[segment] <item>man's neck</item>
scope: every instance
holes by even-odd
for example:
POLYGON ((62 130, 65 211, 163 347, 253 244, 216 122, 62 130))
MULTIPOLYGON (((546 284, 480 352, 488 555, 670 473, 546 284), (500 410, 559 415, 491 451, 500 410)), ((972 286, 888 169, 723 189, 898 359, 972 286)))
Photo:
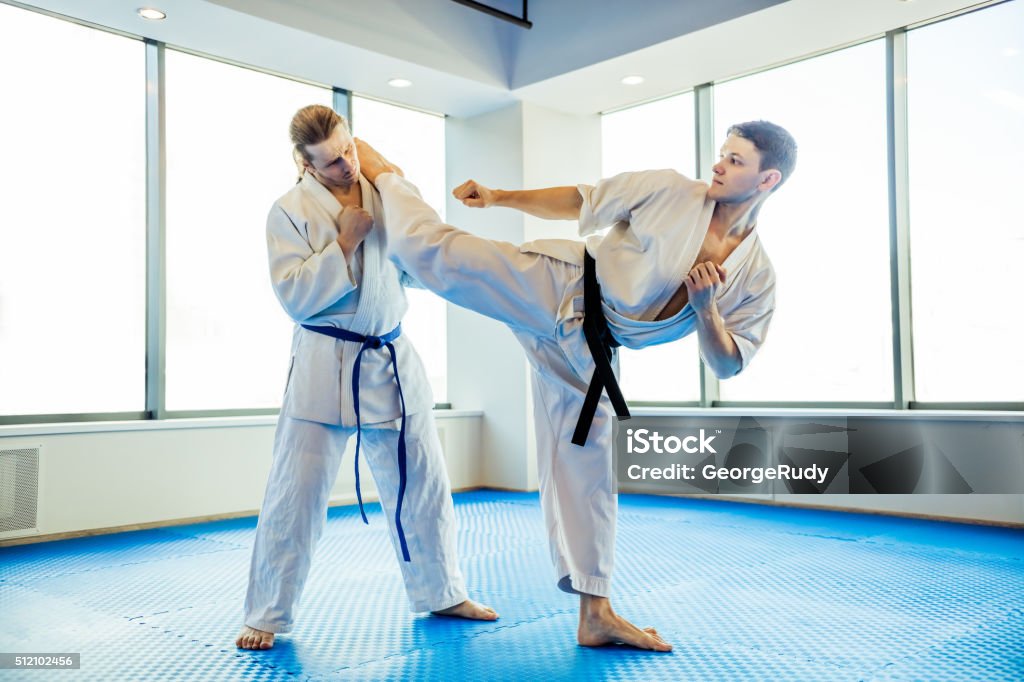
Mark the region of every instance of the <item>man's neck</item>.
POLYGON ((752 232, 756 226, 757 219, 763 200, 758 197, 754 197, 746 201, 738 203, 716 203, 709 230, 713 232, 723 240, 733 240, 740 241, 752 232))
POLYGON ((362 197, 361 186, 358 180, 347 186, 332 185, 324 182, 318 178, 316 178, 339 202, 343 206, 362 206, 362 197))

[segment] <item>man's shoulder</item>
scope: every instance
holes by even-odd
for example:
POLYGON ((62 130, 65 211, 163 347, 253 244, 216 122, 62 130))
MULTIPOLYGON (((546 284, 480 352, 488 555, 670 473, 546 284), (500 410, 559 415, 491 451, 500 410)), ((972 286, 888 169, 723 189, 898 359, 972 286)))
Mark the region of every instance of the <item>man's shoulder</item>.
POLYGON ((770 270, 774 273, 773 265, 763 241, 760 236, 759 231, 755 230, 753 235, 754 239, 753 246, 753 251, 757 260, 758 266, 770 270))
POLYGON ((655 196, 660 196, 674 204, 681 204, 688 207, 702 204, 706 198, 708 187, 706 183, 689 177, 674 169, 661 169, 643 172, 639 180, 643 187, 645 193, 655 196))
POLYGON ((279 207, 290 214, 301 212, 305 199, 306 192, 303 190, 301 181, 294 185, 287 191, 274 201, 274 208, 279 207))
POLYGON ((303 186, 303 182, 300 181, 274 201, 269 213, 270 218, 285 216, 294 224, 317 222, 330 218, 312 193, 303 186))
POLYGON ((748 288, 757 290, 774 289, 776 284, 776 273, 772 262, 761 240, 755 232, 755 238, 746 268, 747 275, 746 279, 748 288))
POLYGON ((672 168, 655 169, 624 172, 615 177, 627 179, 633 183, 657 186, 666 186, 676 189, 683 188, 694 189, 702 187, 706 188, 707 184, 689 177, 672 168))

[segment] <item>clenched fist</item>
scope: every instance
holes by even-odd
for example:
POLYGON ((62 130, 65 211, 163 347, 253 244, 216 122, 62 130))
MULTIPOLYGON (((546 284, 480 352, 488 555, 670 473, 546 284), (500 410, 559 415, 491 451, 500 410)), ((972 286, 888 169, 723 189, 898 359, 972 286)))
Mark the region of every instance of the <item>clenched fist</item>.
POLYGON ((726 271, 722 266, 709 261, 696 264, 683 281, 687 289, 689 304, 696 310, 709 310, 716 300, 718 290, 726 281, 726 271))
POLYGON ((453 196, 468 207, 485 208, 493 205, 495 196, 495 191, 473 180, 469 180, 457 187, 452 192, 453 196))
POLYGON ((337 240, 347 260, 351 258, 352 254, 373 228, 373 220, 367 211, 360 207, 350 206, 344 206, 338 217, 338 236, 337 240))

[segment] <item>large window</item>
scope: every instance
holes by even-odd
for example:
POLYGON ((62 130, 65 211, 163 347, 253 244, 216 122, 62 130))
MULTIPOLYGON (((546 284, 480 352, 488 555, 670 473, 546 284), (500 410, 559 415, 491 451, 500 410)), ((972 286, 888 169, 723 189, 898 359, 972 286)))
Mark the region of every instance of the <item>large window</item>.
POLYGON ((788 129, 798 142, 799 157, 793 177, 764 203, 756 228, 777 273, 777 306, 765 344, 745 372, 719 384, 722 401, 892 401, 893 393, 891 302, 886 157, 885 58, 883 41, 879 40, 718 85, 714 89, 714 122, 716 151, 730 124, 757 119, 770 120, 788 129))
MULTIPOLYGON (((142 412, 147 409, 146 316, 166 315, 165 373, 152 364, 149 377, 169 413, 277 408, 280 404, 293 325, 274 297, 268 276, 265 231, 267 210, 296 180, 287 126, 296 109, 312 103, 332 105, 333 91, 163 48, 165 141, 150 160, 164 164, 166 309, 147 308, 146 286, 147 244, 146 181, 158 164, 147 164, 146 105, 146 45, 138 41, 0 4, 0 60, 15 67, 0 73, 0 86, 6 94, 0 137, 7 161, 0 165, 0 184, 7 199, 0 241, 0 416, 142 412)), ((431 203, 444 210, 444 118, 357 97, 353 105, 357 129, 403 166, 431 203)), ((405 328, 425 359, 437 401, 446 400, 445 304, 429 293, 412 290, 405 328)))
MULTIPOLYGON (((418 187, 424 199, 443 217, 446 200, 444 118, 362 97, 354 97, 352 104, 353 132, 368 142, 401 168, 406 177, 418 187)), ((423 289, 407 288, 409 309, 403 321, 403 332, 411 340, 424 362, 436 402, 447 402, 446 303, 434 294, 423 289)))
POLYGON ((167 313, 166 406, 169 411, 279 407, 285 383, 292 325, 274 296, 268 273, 265 231, 267 213, 273 201, 291 188, 297 178, 287 126, 296 110, 313 102, 331 106, 332 91, 170 50, 166 50, 167 248, 167 313))
MULTIPOLYGON (((6 202, 0 232, 0 419, 33 415, 129 413, 146 410, 146 321, 166 315, 165 375, 151 364, 148 378, 170 413, 275 408, 281 403, 292 325, 273 295, 267 270, 265 220, 270 204, 296 182, 287 125, 295 110, 310 103, 332 104, 331 90, 227 65, 0 3, 0 85, 5 97, 0 123, 0 182, 6 202), (146 186, 159 162, 165 164, 166 308, 146 308, 147 239, 146 186), (146 162, 146 55, 164 55, 166 143, 146 162)), ((713 86, 714 148, 732 123, 765 118, 787 127, 797 139, 800 156, 794 176, 764 206, 757 231, 778 272, 777 308, 766 343, 746 372, 719 385, 721 401, 888 402, 893 399, 893 351, 886 143, 885 42, 878 40, 713 86)), ((1021 402, 1024 397, 1024 357, 1015 351, 1024 332, 1018 271, 1024 259, 1024 222, 1014 204, 1024 152, 1024 2, 1015 0, 907 32, 909 142, 909 192, 910 224, 912 342, 917 402, 1021 402)), ((630 170, 673 168, 692 178, 696 171, 694 95, 687 93, 602 116, 603 177, 630 170)), ((442 216, 446 205, 444 118, 362 97, 352 97, 352 129, 394 159, 442 216)), ((701 398, 696 334, 676 343, 622 354, 623 390, 634 401, 687 402, 701 398)), ((411 289, 404 328, 424 359, 437 402, 446 402, 446 303, 429 292, 411 289)))
POLYGON ((1024 148, 1024 2, 1010 2, 910 32, 908 36, 908 86, 912 312, 917 401, 1024 401, 1024 355, 1019 352, 1024 335, 1021 266, 1024 261, 1024 223, 1019 204, 1024 148))
MULTIPOLYGON (((692 93, 686 93, 602 116, 602 177, 609 177, 619 172, 671 168, 691 178, 696 176, 694 97, 692 93)), ((662 401, 666 402, 695 401, 700 398, 700 368, 696 336, 691 335, 676 342, 638 350, 620 349, 621 385, 625 396, 632 401, 662 401)))
POLYGON ((0 236, 0 415, 138 411, 145 410, 145 56, 143 43, 0 4, 0 87, 4 100, 0 115, 0 184, 4 199, 0 236))

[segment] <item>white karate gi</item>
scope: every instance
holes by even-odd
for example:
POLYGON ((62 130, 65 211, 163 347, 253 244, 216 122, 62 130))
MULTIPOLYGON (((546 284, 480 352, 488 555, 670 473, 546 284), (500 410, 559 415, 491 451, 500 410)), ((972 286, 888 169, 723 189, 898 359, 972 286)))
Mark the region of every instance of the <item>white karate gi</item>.
MULTIPOLYGON (((606 395, 602 395, 585 447, 570 442, 595 367, 582 332, 584 243, 570 240, 538 240, 521 246, 480 238, 443 223, 407 180, 389 172, 378 177, 392 259, 427 288, 454 303, 506 323, 523 346, 533 369, 534 410, 540 490, 558 586, 565 591, 610 596, 613 565, 616 503, 611 445, 613 411, 606 395)), ((591 236, 585 245, 594 257, 610 330, 621 344, 634 348, 675 340, 696 330, 695 313, 689 305, 668 320, 653 321, 693 266, 711 219, 715 203, 707 198, 707 186, 669 170, 623 174, 579 189, 583 202, 579 223, 583 237, 612 224, 607 236, 591 236)), ((750 234, 726 260, 727 282, 717 293, 717 306, 746 366, 764 340, 774 306, 775 274, 755 232, 750 234)))
MULTIPOLYGON (((357 250, 349 267, 339 246, 336 219, 342 208, 331 192, 308 174, 274 204, 268 216, 267 236, 272 286, 287 314, 296 321, 287 383, 274 443, 273 461, 254 543, 244 621, 250 627, 277 633, 290 632, 315 547, 324 527, 329 493, 335 480, 346 443, 356 430, 351 378, 360 343, 343 341, 305 329, 298 324, 338 327, 365 335, 382 336, 397 326, 408 307, 401 281, 405 276, 387 259, 380 196, 361 176, 363 207, 374 219, 375 226, 357 250)), ((389 353, 385 347, 364 351, 360 372, 360 410, 363 427, 362 446, 377 488, 413 611, 442 610, 468 598, 456 554, 454 513, 448 477, 432 415, 433 399, 422 363, 410 342, 402 335, 394 343, 406 406, 407 484, 402 511, 402 523, 412 562, 403 562, 393 521, 399 484, 397 453, 401 409, 389 353)))

